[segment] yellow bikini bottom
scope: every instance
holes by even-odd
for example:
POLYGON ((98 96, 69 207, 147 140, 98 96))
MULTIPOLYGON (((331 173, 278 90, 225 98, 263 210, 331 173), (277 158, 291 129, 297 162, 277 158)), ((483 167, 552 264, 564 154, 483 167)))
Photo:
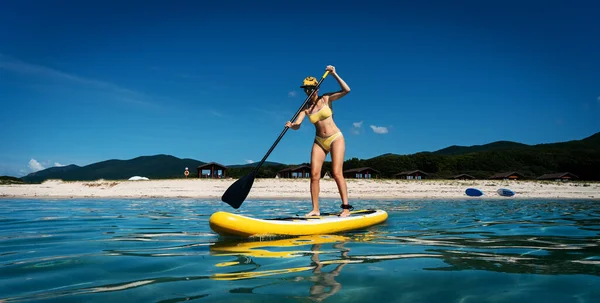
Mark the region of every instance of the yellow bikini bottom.
POLYGON ((338 132, 326 138, 324 138, 319 136, 315 136, 315 141, 327 152, 329 152, 331 148, 331 145, 337 138, 342 136, 342 132, 338 132))

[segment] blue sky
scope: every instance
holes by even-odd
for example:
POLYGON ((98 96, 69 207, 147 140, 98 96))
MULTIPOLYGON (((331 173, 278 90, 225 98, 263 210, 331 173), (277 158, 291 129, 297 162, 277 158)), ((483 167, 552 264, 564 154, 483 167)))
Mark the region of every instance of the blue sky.
MULTIPOLYGON (((353 91, 334 105, 335 121, 346 137, 346 158, 369 158, 385 153, 407 154, 441 149, 450 145, 472 145, 504 140, 533 144, 581 139, 600 131, 600 32, 599 5, 591 1, 452 1, 412 1, 408 2, 370 1, 161 1, 2 1, 0 11, 0 175, 21 176, 42 168, 70 164, 85 165, 109 159, 128 159, 144 155, 166 154, 229 165, 260 161, 306 97, 298 87, 306 75, 320 76, 331 63, 353 91)), ((267 160, 291 164, 308 162, 315 128, 306 120, 299 131, 288 131, 267 160)), ((327 77, 320 91, 331 91, 339 88, 333 77, 327 77)))

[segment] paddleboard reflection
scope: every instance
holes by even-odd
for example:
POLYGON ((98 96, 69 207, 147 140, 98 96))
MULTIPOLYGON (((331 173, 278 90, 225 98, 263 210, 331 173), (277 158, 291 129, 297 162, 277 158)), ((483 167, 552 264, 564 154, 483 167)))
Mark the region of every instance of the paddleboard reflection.
POLYGON ((210 247, 210 254, 214 256, 230 256, 236 259, 228 261, 217 263, 216 267, 223 267, 241 269, 228 273, 217 273, 211 276, 212 280, 224 280, 229 281, 234 280, 253 279, 261 277, 294 273, 311 272, 311 275, 299 274, 288 279, 297 282, 310 282, 310 298, 316 301, 321 301, 341 290, 342 285, 334 279, 348 263, 362 263, 362 260, 349 260, 348 255, 349 249, 343 246, 352 239, 337 235, 312 235, 299 237, 271 240, 249 241, 245 240, 237 241, 230 240, 216 243, 210 247), (270 267, 274 265, 280 268, 267 270, 259 270, 266 265, 260 263, 269 263, 270 267), (300 258, 301 259, 287 262, 282 260, 273 262, 273 258, 286 259, 300 258), (325 270, 328 265, 336 265, 331 271, 325 270), (297 266, 303 264, 302 259, 306 259, 305 266, 297 266), (322 255, 327 255, 327 260, 323 260, 322 255), (263 257, 267 262, 261 262, 263 257))

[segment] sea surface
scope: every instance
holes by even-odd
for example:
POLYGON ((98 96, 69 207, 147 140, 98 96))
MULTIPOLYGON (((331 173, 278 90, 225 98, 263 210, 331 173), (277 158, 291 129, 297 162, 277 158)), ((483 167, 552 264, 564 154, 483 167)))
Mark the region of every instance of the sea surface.
MULTIPOLYGON (((264 218, 301 215, 309 211, 310 200, 247 200, 237 211, 218 200, 172 199, 0 199, 0 302, 325 302, 600 302, 600 200, 521 200, 516 198, 488 199, 442 200, 350 201, 356 209, 377 208, 386 210, 390 216, 385 223, 362 230, 342 234, 292 238, 234 239, 220 237, 209 228, 208 219, 212 213, 222 210, 264 218)), ((338 212, 340 202, 336 200, 321 200, 322 212, 338 212)))

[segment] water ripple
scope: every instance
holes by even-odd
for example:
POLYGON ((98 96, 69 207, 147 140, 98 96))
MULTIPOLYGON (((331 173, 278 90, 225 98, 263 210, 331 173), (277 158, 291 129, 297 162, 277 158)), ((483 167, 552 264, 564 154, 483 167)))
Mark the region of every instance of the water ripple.
MULTIPOLYGON (((390 216, 385 223, 363 230, 341 234, 267 239, 246 239, 224 238, 213 233, 208 226, 209 215, 218 210, 228 210, 218 201, 139 199, 88 200, 0 200, 0 302, 84 301, 88 302, 125 301, 176 302, 191 300, 230 301, 360 301, 377 301, 470 302, 490 300, 497 302, 532 301, 591 302, 600 295, 600 213, 597 209, 597 201, 499 200, 468 200, 358 201, 351 203, 356 207, 375 207, 387 210, 390 216)), ((261 217, 285 216, 305 213, 311 203, 287 201, 248 201, 237 213, 261 217)), ((324 200, 322 212, 332 212, 339 203, 324 200)))

